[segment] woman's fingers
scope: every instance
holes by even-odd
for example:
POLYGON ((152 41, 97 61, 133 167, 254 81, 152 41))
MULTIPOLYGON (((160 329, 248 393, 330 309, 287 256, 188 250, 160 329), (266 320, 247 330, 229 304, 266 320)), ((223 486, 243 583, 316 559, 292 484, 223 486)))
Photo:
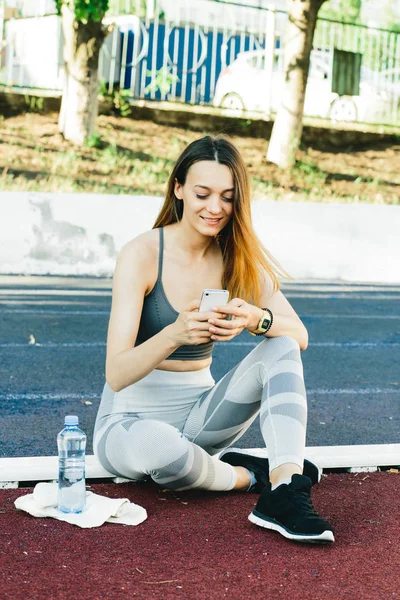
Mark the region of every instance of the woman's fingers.
POLYGON ((209 311, 207 312, 199 312, 191 313, 190 315, 190 319, 202 322, 209 322, 210 319, 220 319, 224 317, 225 316, 220 314, 222 313, 218 313, 209 311))
POLYGON ((228 341, 234 337, 242 332, 244 328, 246 323, 245 319, 238 317, 231 321, 220 319, 209 319, 209 327, 212 339, 216 341, 228 341))
POLYGON ((212 333, 211 338, 214 341, 221 341, 221 342, 225 341, 229 341, 239 334, 243 330, 240 330, 236 332, 228 331, 227 335, 212 333))
POLYGON ((229 330, 231 331, 235 329, 238 329, 245 326, 245 320, 239 320, 239 318, 232 321, 228 321, 223 319, 209 319, 208 322, 212 327, 220 329, 229 330))
POLYGON ((248 314, 244 301, 239 299, 235 299, 230 303, 220 307, 213 307, 212 311, 203 312, 199 312, 200 300, 194 300, 188 304, 182 316, 185 323, 186 332, 190 343, 203 343, 209 341, 210 337, 215 341, 228 341, 242 332, 246 325, 248 314), (229 317, 236 317, 228 321, 229 317))
POLYGON ((244 328, 243 326, 237 326, 237 325, 233 328, 226 328, 220 327, 210 326, 210 330, 211 336, 214 339, 220 338, 225 340, 230 339, 234 337, 242 332, 244 328))
POLYGON ((210 325, 208 321, 202 321, 193 320, 189 321, 188 325, 190 329, 194 329, 198 331, 210 331, 210 325))
POLYGON ((241 329, 235 328, 234 330, 230 329, 226 329, 210 327, 210 331, 213 336, 220 336, 224 337, 237 335, 241 329))
POLYGON ((222 313, 223 314, 225 318, 228 314, 229 315, 236 317, 245 317, 248 315, 248 311, 244 308, 239 307, 231 305, 224 305, 226 306, 216 307, 214 312, 216 312, 220 314, 218 315, 222 317, 222 313))
POLYGON ((184 312, 191 312, 199 309, 200 305, 200 301, 201 300, 195 299, 191 301, 184 310, 184 312))

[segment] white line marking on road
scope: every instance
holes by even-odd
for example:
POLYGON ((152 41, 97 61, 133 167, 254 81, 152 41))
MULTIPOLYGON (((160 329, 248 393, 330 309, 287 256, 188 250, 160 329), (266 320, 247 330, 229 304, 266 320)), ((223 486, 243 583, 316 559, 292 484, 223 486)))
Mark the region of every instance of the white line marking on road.
MULTIPOLYGON (((67 310, 63 311, 59 310, 23 309, 0 309, 0 316, 3 314, 28 314, 51 315, 86 315, 91 316, 110 315, 110 310, 67 310)), ((312 314, 298 315, 302 319, 360 319, 371 320, 371 314, 341 314, 312 314)), ((391 319, 398 320, 400 319, 400 315, 374 315, 373 319, 375 320, 379 319, 382 320, 391 319)))
MULTIPOLYGON (((97 400, 101 398, 101 394, 93 394, 89 393, 85 394, 79 393, 67 393, 63 394, 57 393, 7 393, 5 394, 0 394, 0 401, 9 401, 16 400, 16 401, 31 400, 97 400)), ((307 395, 366 395, 389 394, 400 394, 400 389, 384 388, 366 388, 344 389, 340 388, 336 389, 330 389, 319 388, 307 390, 307 395)))
MULTIPOLYGON (((60 316, 65 315, 86 315, 90 316, 105 315, 110 315, 110 310, 98 310, 100 311, 92 310, 67 310, 63 311, 55 310, 25 309, 6 309, 4 310, 0 309, 0 314, 29 314, 52 315, 56 315, 60 316)), ((378 316, 373 318, 379 318, 378 316)))
MULTIPOLYGON (((332 318, 362 319, 366 319, 370 320, 372 315, 368 314, 362 315, 361 314, 355 315, 350 314, 346 315, 340 314, 312 314, 308 315, 298 315, 302 318, 309 319, 321 319, 332 318)), ((374 315, 373 319, 400 319, 400 315, 374 315)))
MULTIPOLYGON (((23 343, 12 342, 0 344, 0 348, 20 348, 27 347, 50 348, 57 348, 62 347, 69 348, 102 347, 106 346, 106 342, 64 342, 66 343, 49 342, 29 344, 28 342, 23 343)), ((382 347, 396 347, 400 346, 400 343, 394 342, 315 342, 308 344, 308 347, 343 347, 347 348, 382 347)), ((259 344, 252 342, 235 342, 231 341, 226 343, 230 346, 241 347, 255 347, 259 344)), ((221 343, 220 343, 216 345, 221 347, 221 343)))
MULTIPOLYGON (((385 295, 381 294, 361 295, 352 294, 348 295, 341 294, 333 295, 316 294, 312 295, 306 294, 284 294, 288 299, 299 298, 333 300, 376 300, 400 300, 400 294, 385 295)), ((78 300, 56 300, 43 298, 39 300, 17 299, 12 300, 0 294, 0 305, 42 305, 69 304, 78 303, 78 300)), ((111 298, 110 294, 99 293, 99 296, 108 296, 111 298)), ((82 299, 79 303, 84 303, 89 304, 89 298, 85 303, 82 299)), ((89 296, 95 296, 95 294, 86 294, 89 296)), ((87 295, 81 295, 81 297, 86 296, 87 295)), ((67 295, 72 296, 72 293, 67 295)))
POLYGON ((316 342, 307 344, 310 347, 396 347, 400 345, 400 343, 394 342, 316 342))
MULTIPOLYGON (((321 297, 348 298, 393 297, 400 292, 399 288, 394 288, 386 289, 382 287, 376 290, 355 288, 351 289, 343 289, 343 287, 324 289, 319 288, 314 290, 309 288, 305 289, 287 288, 284 291, 286 297, 321 297)), ((112 294, 112 289, 104 289, 50 288, 34 288, 30 289, 6 288, 0 288, 0 296, 98 296, 106 296, 110 297, 112 294)))
POLYGON ((357 388, 353 389, 351 388, 345 389, 347 388, 331 389, 318 388, 316 389, 312 389, 306 390, 307 395, 331 395, 354 394, 366 395, 373 394, 391 394, 400 393, 400 389, 386 388, 357 388))
POLYGON ((0 394, 0 400, 4 400, 8 401, 13 400, 97 400, 101 398, 101 394, 94 394, 86 393, 88 394, 74 393, 57 394, 55 393, 27 393, 23 394, 13 393, 6 394, 0 394))
MULTIPOLYGON (((400 345, 400 343, 394 342, 314 342, 308 344, 308 347, 373 347, 396 347, 400 345)), ((230 346, 250 346, 254 347, 257 346, 257 343, 251 342, 234 342, 230 341, 232 342, 228 342, 230 346)))
POLYGON ((4 289, 0 289, 0 296, 18 296, 57 296, 61 295, 74 296, 111 296, 111 290, 97 290, 75 289, 4 289))
POLYGON ((316 292, 333 293, 337 291, 343 292, 355 292, 353 291, 362 292, 400 292, 400 287, 396 284, 378 284, 380 283, 373 284, 361 283, 357 284, 339 283, 321 283, 315 284, 299 280, 293 283, 287 282, 281 282, 282 291, 287 292, 316 292))
POLYGON ((59 343, 46 342, 44 343, 36 343, 32 344, 26 343, 16 343, 0 344, 0 348, 14 348, 27 347, 50 348, 56 348, 63 347, 67 348, 86 347, 105 347, 107 343, 103 342, 81 342, 59 343))
POLYGON ((1 307, 2 306, 12 307, 27 306, 54 307, 53 309, 60 307, 90 307, 94 306, 94 303, 89 301, 81 301, 77 302, 74 300, 66 301, 68 300, 62 300, 56 301, 56 300, 51 302, 41 301, 31 301, 27 302, 21 301, 0 301, 0 307, 0 311, 4 310, 1 307))
POLYGON ((371 294, 357 294, 351 293, 347 294, 339 293, 335 294, 335 293, 318 294, 296 293, 294 294, 290 293, 284 294, 288 298, 308 298, 312 299, 317 298, 330 300, 332 299, 361 300, 365 299, 378 300, 396 300, 400 299, 400 295, 394 293, 386 295, 371 292, 371 294))

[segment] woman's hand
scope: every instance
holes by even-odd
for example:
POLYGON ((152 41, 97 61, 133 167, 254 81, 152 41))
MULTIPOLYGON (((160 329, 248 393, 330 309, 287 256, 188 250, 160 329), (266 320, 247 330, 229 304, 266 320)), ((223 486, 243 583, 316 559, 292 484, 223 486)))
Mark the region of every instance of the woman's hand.
POLYGON ((258 323, 262 315, 261 309, 248 303, 243 300, 238 298, 234 298, 228 304, 217 307, 213 307, 213 311, 220 314, 218 318, 211 317, 207 320, 210 326, 211 339, 215 341, 228 341, 241 333, 245 329, 251 331, 257 328, 258 323), (224 315, 232 315, 231 321, 224 319, 224 315))
POLYGON ((165 328, 169 331, 170 336, 177 345, 197 345, 209 342, 211 337, 209 319, 217 319, 222 314, 210 311, 204 312, 198 312, 200 305, 200 300, 193 300, 179 315, 174 323, 165 328))

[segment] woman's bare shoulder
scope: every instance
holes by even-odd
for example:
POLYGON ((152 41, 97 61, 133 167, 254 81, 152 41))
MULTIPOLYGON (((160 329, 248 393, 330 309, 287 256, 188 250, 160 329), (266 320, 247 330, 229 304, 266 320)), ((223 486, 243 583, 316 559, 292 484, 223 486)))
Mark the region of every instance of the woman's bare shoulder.
POLYGON ((271 274, 266 271, 262 273, 260 281, 261 295, 265 303, 265 301, 273 296, 275 292, 279 290, 279 282, 277 279, 276 284, 271 275, 271 274))
POLYGON ((143 233, 127 242, 121 249, 118 254, 115 267, 113 279, 114 282, 113 287, 117 289, 120 287, 125 290, 131 285, 136 288, 140 287, 145 295, 153 288, 157 279, 158 267, 158 240, 159 234, 157 230, 151 230, 143 233))
POLYGON ((140 262, 140 267, 147 266, 153 263, 155 258, 158 256, 159 238, 159 234, 157 229, 152 229, 141 234, 127 242, 120 250, 118 256, 118 260, 124 262, 129 261, 140 262))

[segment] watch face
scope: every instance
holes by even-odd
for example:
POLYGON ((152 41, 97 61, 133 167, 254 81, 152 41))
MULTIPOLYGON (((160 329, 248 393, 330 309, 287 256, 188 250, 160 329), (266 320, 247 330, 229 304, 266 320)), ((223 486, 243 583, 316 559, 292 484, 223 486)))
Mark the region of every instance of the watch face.
POLYGON ((261 328, 263 329, 267 329, 269 327, 271 320, 269 318, 265 317, 262 323, 261 328))

